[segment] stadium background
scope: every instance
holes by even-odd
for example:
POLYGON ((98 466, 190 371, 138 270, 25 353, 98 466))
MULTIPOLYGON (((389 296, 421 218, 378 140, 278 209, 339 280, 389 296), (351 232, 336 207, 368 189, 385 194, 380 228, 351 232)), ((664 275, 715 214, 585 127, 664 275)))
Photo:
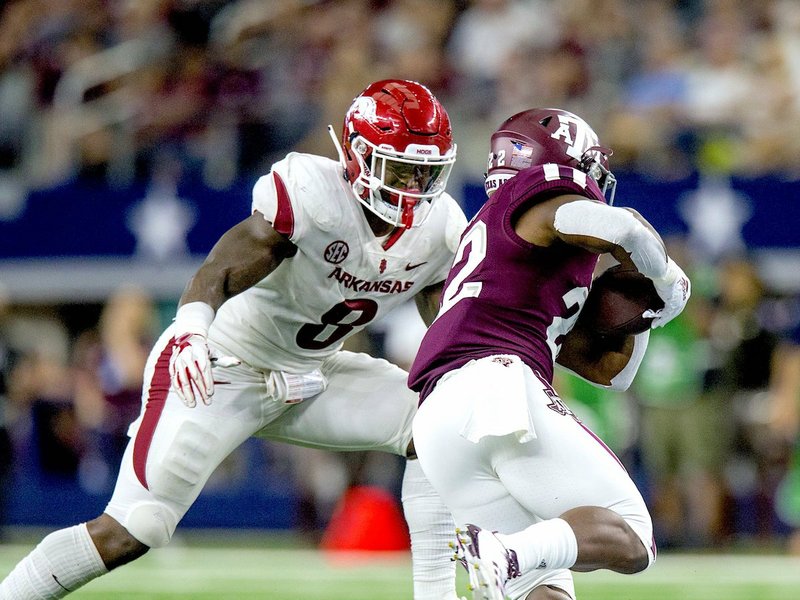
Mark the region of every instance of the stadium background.
MULTIPOLYGON (((102 510, 111 488, 124 425, 138 409, 138 360, 173 312, 186 281, 220 234, 248 214, 252 184, 291 149, 336 156, 324 126, 338 128, 351 98, 369 82, 386 76, 422 80, 440 97, 451 115, 460 155, 448 189, 470 216, 480 205, 488 136, 505 117, 529 106, 558 106, 582 114, 614 151, 612 165, 619 182, 617 204, 635 207, 659 229, 694 278, 696 295, 685 322, 653 345, 644 383, 629 394, 602 394, 562 375, 558 388, 574 409, 610 442, 646 494, 665 551, 753 551, 781 556, 800 551, 792 533, 800 521, 800 485, 792 470, 798 415, 777 411, 775 397, 800 391, 775 375, 800 344, 800 201, 800 3, 790 0, 559 0, 235 0, 8 0, 0 3, 0 423, 8 436, 1 437, 0 529, 12 543, 32 531, 87 519, 102 510)), ((346 489, 366 485, 397 500, 401 464, 391 458, 369 455, 335 456, 250 441, 222 467, 181 526, 289 533, 295 544, 317 545, 346 489)), ((402 311, 350 344, 405 365, 413 354, 421 325, 411 311, 402 311)))

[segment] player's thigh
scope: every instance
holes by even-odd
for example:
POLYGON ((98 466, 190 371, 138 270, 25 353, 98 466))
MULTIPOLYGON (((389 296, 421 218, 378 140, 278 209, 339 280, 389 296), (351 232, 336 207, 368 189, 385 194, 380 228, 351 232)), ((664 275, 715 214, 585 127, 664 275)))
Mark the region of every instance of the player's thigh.
MULTIPOLYGON (((467 392, 456 374, 438 385, 421 406, 414 421, 414 438, 420 462, 428 478, 452 513, 458 527, 472 522, 484 528, 505 533, 514 533, 524 529, 540 520, 512 496, 494 471, 492 458, 508 444, 520 445, 514 436, 488 436, 475 443, 465 440, 460 431, 465 420, 470 418, 469 401, 465 396, 467 392)), ((552 586, 563 591, 561 599, 575 598, 571 572, 565 569, 543 571, 532 569, 507 583, 508 596, 515 600, 525 600, 531 591, 544 586, 552 586)))
POLYGON ((440 382, 420 407, 413 424, 415 448, 421 465, 429 480, 452 513, 457 524, 473 523, 492 530, 508 533, 524 528, 535 522, 535 517, 510 495, 492 467, 492 456, 497 444, 504 444, 504 439, 491 436, 485 437, 478 443, 471 442, 461 435, 461 428, 472 416, 469 408, 470 399, 465 396, 471 386, 464 385, 472 381, 468 376, 462 377, 463 373, 458 372, 440 382))
POLYGON ((493 467, 509 492, 530 512, 542 518, 554 518, 573 508, 580 506, 601 506, 618 513, 646 540, 652 538, 652 524, 643 498, 620 461, 600 439, 573 416, 546 385, 541 385, 531 373, 528 389, 529 410, 536 430, 536 438, 524 444, 507 444, 493 453, 493 467))
POLYGON ((265 414, 273 403, 266 398, 266 387, 263 376, 245 367, 237 368, 226 374, 230 383, 217 386, 211 406, 200 404, 193 408, 187 408, 170 388, 167 360, 156 361, 155 366, 146 372, 149 377, 145 390, 143 412, 130 428, 130 440, 122 461, 115 489, 106 511, 141 541, 151 547, 163 545, 168 541, 178 523, 199 494, 213 471, 230 453, 264 424, 265 414))
POLYGON ((407 373, 392 363, 361 353, 341 351, 323 363, 322 370, 329 382, 325 391, 296 405, 258 433, 259 437, 330 450, 380 450, 404 456, 411 438, 411 423, 417 407, 418 395, 407 388, 407 373))

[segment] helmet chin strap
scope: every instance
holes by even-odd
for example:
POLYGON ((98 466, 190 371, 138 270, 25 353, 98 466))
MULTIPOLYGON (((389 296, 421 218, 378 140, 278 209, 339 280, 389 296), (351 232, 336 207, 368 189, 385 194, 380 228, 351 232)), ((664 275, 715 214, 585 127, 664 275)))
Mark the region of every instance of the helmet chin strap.
POLYGON ((410 229, 413 224, 415 209, 418 203, 417 201, 407 201, 403 203, 401 219, 401 225, 406 229, 410 229))
POLYGON ((343 149, 334 131, 333 127, 329 124, 327 127, 330 136, 336 148, 341 164, 344 166, 346 165, 346 161, 343 149))

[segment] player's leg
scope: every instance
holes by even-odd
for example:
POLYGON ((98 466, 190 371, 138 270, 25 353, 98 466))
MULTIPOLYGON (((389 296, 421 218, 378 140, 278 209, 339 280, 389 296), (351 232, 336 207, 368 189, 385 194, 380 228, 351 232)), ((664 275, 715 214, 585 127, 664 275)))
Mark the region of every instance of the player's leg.
MULTIPOLYGON (((504 453, 503 446, 510 444, 519 445, 514 435, 501 437, 491 436, 483 437, 478 444, 467 440, 462 434, 476 415, 471 408, 471 393, 484 384, 487 393, 499 386, 497 380, 485 379, 482 372, 463 377, 458 372, 441 382, 420 408, 414 423, 414 438, 422 466, 459 524, 478 523, 491 535, 492 530, 510 533, 524 529, 540 520, 510 494, 496 474, 492 458, 495 453, 504 453)), ((571 574, 565 569, 528 569, 518 576, 516 566, 499 543, 492 549, 488 543, 470 547, 471 556, 465 555, 463 546, 460 554, 468 570, 476 598, 506 598, 523 599, 533 590, 545 585, 562 590, 567 597, 575 597, 571 574)), ((492 429, 498 423, 486 423, 492 429)), ((544 595, 547 590, 535 592, 544 595)), ((529 472, 528 477, 535 479, 529 472)))
POLYGON ((392 363, 361 353, 341 351, 325 361, 321 368, 328 382, 325 391, 294 406, 258 432, 258 437, 330 450, 375 450, 406 456, 411 439, 411 426, 418 402, 418 396, 407 388, 407 373, 392 363))
POLYGON ((105 512, 140 542, 151 548, 162 547, 169 542, 179 522, 201 492, 212 473, 227 456, 268 422, 291 406, 276 402, 267 394, 267 384, 263 373, 244 364, 228 368, 214 378, 224 378, 225 383, 216 385, 212 404, 187 408, 169 386, 169 378, 160 369, 169 363, 165 361, 156 367, 153 382, 161 382, 154 393, 152 384, 149 390, 150 397, 141 416, 130 428, 131 440, 125 452, 114 492, 105 512))
POLYGON ((145 373, 144 411, 130 429, 131 439, 122 461, 115 490, 104 514, 89 522, 51 533, 0 583, 0 600, 21 600, 62 597, 109 570, 138 558, 150 548, 163 546, 169 541, 178 523, 200 492, 216 466, 238 445, 264 424, 265 415, 271 410, 286 410, 266 400, 264 375, 243 366, 232 368, 225 376, 232 384, 217 387, 212 405, 188 409, 170 389, 168 366, 171 349, 168 337, 162 336, 148 361, 145 373))
POLYGON ((49 534, 12 570, 0 584, 0 600, 32 600, 61 598, 69 593, 108 571, 87 529, 87 525, 83 523, 72 527, 59 530, 49 534))
MULTIPOLYGON (((513 550, 522 576, 562 569, 589 570, 607 568, 626 573, 642 571, 654 558, 651 521, 643 500, 618 460, 594 435, 577 422, 552 389, 525 368, 523 393, 525 410, 510 398, 519 393, 519 377, 512 362, 488 359, 464 367, 439 384, 420 409, 414 423, 415 443, 424 469, 459 524, 476 523, 483 532, 485 551, 491 553, 504 571, 510 563, 506 550, 513 550), (522 429, 535 438, 521 443, 517 423, 526 423, 530 418, 530 427, 522 429), (511 421, 494 415, 521 412, 511 421)), ((520 578, 508 581, 508 592, 519 592, 520 578)), ((525 581, 523 591, 537 587, 525 581)))
POLYGON ((521 564, 531 565, 545 563, 554 567, 567 567, 577 571, 588 571, 604 568, 623 573, 634 573, 646 569, 655 557, 651 518, 641 495, 618 459, 602 441, 578 421, 550 387, 528 370, 527 382, 530 413, 536 426, 537 438, 528 444, 516 444, 493 456, 495 470, 510 494, 529 510, 545 520, 518 533, 502 537, 504 544, 517 549, 521 564), (536 473, 536 478, 526 477, 524 473, 536 473))
POLYGON ((455 562, 450 560, 453 554, 452 545, 455 540, 454 532, 455 524, 449 511, 425 476, 418 459, 408 459, 406 465, 402 485, 402 498, 404 513, 409 529, 411 541, 414 594, 415 600, 450 600, 456 597, 455 590, 455 562))
MULTIPOLYGON (((322 369, 328 380, 328 386, 324 392, 295 406, 258 433, 259 437, 330 450, 378 450, 408 457, 411 438, 411 425, 419 397, 407 388, 407 373, 392 363, 363 354, 343 351, 324 362, 322 369)), ((403 506, 411 537, 415 600, 455 600, 455 568, 449 543, 454 540, 454 523, 450 514, 426 479, 416 459, 408 459, 406 465, 402 488, 403 506)))
POLYGON ((558 587, 549 585, 539 585, 525 597, 525 600, 572 600, 575 598, 564 590, 558 587))

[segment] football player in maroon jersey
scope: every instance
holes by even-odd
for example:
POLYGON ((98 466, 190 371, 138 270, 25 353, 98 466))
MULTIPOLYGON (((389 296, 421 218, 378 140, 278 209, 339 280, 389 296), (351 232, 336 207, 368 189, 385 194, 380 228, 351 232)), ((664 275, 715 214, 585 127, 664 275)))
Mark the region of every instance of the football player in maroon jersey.
POLYGON ((606 341, 575 325, 588 294, 599 256, 607 253, 651 279, 665 307, 652 313, 652 327, 662 326, 681 312, 690 294, 689 279, 667 254, 661 238, 636 211, 612 206, 616 181, 609 169, 609 150, 599 145, 597 135, 583 119, 562 109, 531 109, 512 116, 493 134, 485 183, 488 200, 466 228, 445 286, 438 316, 425 335, 410 373, 409 386, 421 393, 421 405, 414 422, 414 440, 423 469, 463 529, 459 531, 457 555, 466 566, 477 599, 563 600, 576 597, 570 569, 583 572, 603 568, 623 573, 642 572, 657 556, 650 515, 636 486, 614 454, 576 418, 551 386, 556 362, 596 385, 625 390, 635 375, 647 345, 649 332, 606 341))

